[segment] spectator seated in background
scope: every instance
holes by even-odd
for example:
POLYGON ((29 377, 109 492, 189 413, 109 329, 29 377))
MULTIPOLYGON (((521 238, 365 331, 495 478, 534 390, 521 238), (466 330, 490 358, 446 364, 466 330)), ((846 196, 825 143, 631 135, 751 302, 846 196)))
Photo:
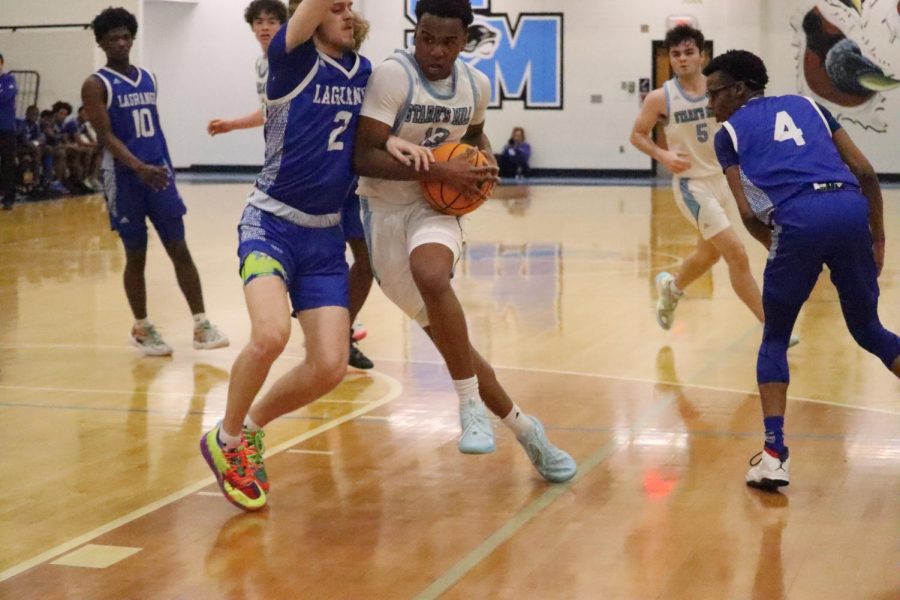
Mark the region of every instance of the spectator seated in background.
POLYGON ((66 160, 66 151, 63 145, 62 133, 52 110, 46 110, 40 112, 40 122, 45 145, 43 157, 43 173, 45 186, 51 193, 66 195, 71 192, 63 184, 66 180, 67 175, 66 160))
POLYGON ((40 112, 37 106, 32 105, 27 108, 25 118, 17 121, 17 142, 16 149, 20 174, 19 179, 22 186, 29 194, 41 187, 41 180, 45 141, 39 117, 40 112))
POLYGON ((79 164, 79 171, 85 175, 81 180, 84 186, 93 190, 99 190, 101 186, 99 179, 101 156, 101 148, 97 140, 96 134, 88 121, 84 107, 80 106, 76 114, 65 120, 62 126, 63 136, 67 143, 73 145, 77 150, 75 157, 79 164))
POLYGON ((515 127, 512 131, 511 137, 508 142, 503 148, 502 153, 496 156, 500 171, 499 175, 504 178, 526 176, 530 173, 529 161, 531 154, 531 149, 530 144, 525 141, 525 133, 523 127, 515 127))

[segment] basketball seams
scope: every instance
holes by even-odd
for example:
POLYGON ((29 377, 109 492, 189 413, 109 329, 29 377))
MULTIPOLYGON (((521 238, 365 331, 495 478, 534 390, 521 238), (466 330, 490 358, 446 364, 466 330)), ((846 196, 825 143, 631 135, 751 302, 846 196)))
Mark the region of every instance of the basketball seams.
MULTIPOLYGON (((445 182, 429 181, 431 182, 423 182, 422 188, 425 197, 438 211, 451 216, 459 217, 473 211, 482 205, 494 186, 488 181, 483 182, 479 189, 479 196, 471 199, 445 182), (447 195, 456 192, 454 197, 448 199, 447 195)), ((485 155, 477 148, 461 142, 449 142, 434 149, 437 160, 442 162, 451 160, 472 148, 477 151, 469 162, 472 166, 479 167, 489 164, 485 155)))

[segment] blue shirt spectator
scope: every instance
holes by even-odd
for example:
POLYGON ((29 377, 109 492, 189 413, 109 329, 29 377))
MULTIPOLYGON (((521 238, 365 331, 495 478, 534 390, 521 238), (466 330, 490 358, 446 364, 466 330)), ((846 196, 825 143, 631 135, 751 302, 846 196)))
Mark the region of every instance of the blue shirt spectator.
POLYGON ((531 149, 530 144, 525 141, 525 133, 523 127, 515 127, 512 132, 511 137, 508 143, 497 157, 498 165, 501 177, 509 177, 528 176, 530 169, 529 163, 531 154, 531 149))
POLYGON ((18 90, 15 78, 12 74, 3 71, 4 62, 0 55, 0 131, 11 132, 16 132, 16 126, 15 103, 18 90))

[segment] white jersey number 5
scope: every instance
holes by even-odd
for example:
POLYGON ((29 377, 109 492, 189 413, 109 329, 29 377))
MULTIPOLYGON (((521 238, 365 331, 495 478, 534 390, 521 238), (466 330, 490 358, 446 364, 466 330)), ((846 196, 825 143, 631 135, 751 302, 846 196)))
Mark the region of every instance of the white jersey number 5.
POLYGON ((785 111, 779 111, 776 115, 774 131, 774 140, 780 142, 791 140, 798 146, 803 146, 805 143, 802 130, 797 127, 789 114, 785 111))
POLYGON ((332 131, 329 137, 328 151, 339 151, 344 149, 344 141, 338 141, 338 137, 347 129, 352 118, 352 113, 348 111, 341 111, 336 114, 334 121, 338 126, 334 129, 332 131))

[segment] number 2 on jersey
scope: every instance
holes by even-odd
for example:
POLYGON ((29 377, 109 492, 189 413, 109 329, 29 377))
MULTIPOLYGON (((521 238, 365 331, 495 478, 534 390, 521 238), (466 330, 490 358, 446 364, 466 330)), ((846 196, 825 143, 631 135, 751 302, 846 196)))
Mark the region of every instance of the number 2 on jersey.
POLYGON ((774 140, 780 142, 791 140, 798 146, 803 146, 805 143, 802 130, 797 127, 789 114, 785 111, 779 111, 776 115, 774 131, 774 140))
POLYGON ((348 111, 341 111, 336 114, 334 121, 338 126, 331 131, 327 151, 338 151, 343 150, 344 146, 343 141, 338 141, 338 137, 347 129, 352 118, 352 113, 348 111))

